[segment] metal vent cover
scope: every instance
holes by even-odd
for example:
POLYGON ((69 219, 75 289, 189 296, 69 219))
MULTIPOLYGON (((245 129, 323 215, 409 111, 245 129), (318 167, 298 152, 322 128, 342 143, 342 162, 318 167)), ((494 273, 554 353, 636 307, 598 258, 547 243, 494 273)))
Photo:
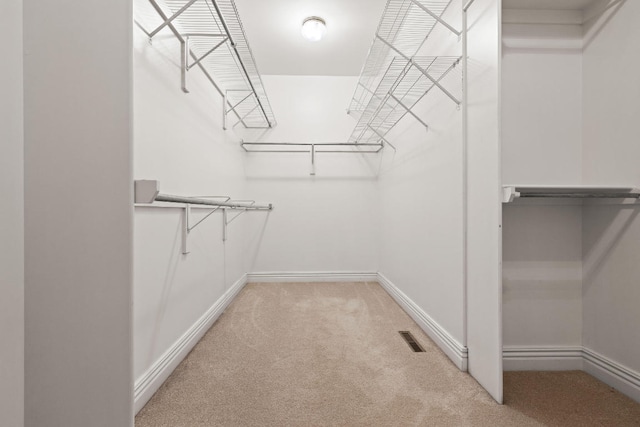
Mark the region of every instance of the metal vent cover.
POLYGON ((411 333, 412 332, 406 331, 399 331, 399 333, 409 346, 414 352, 425 352, 424 348, 419 344, 411 333))

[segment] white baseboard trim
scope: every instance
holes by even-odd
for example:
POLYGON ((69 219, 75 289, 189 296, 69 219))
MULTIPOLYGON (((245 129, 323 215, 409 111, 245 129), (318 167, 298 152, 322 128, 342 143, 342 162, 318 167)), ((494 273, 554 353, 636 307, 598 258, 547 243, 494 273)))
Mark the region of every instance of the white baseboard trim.
POLYGON ((621 365, 606 357, 587 348, 583 348, 584 370, 601 381, 616 389, 638 402, 640 402, 640 373, 621 365))
POLYGON ((224 293, 205 313, 143 374, 135 381, 134 390, 134 409, 136 414, 139 412, 184 358, 199 341, 230 304, 247 282, 247 275, 245 274, 224 293))
POLYGON ((503 366, 505 371, 519 371, 534 370, 543 371, 566 370, 582 370, 640 403, 640 374, 606 357, 587 348, 579 346, 569 347, 559 347, 504 347, 503 352, 503 366))
POLYGON ((574 347, 557 347, 503 347, 503 367, 504 371, 532 371, 530 370, 543 371, 583 370, 583 358, 582 347, 578 346, 574 347))
POLYGON ((377 273, 373 272, 255 272, 247 274, 249 283, 272 283, 281 282, 285 283, 304 282, 358 282, 377 281, 377 273))
POLYGON ((403 309, 440 348, 453 362, 461 371, 467 371, 468 353, 467 348, 454 339, 445 329, 436 322, 387 278, 382 274, 378 272, 378 282, 403 309))

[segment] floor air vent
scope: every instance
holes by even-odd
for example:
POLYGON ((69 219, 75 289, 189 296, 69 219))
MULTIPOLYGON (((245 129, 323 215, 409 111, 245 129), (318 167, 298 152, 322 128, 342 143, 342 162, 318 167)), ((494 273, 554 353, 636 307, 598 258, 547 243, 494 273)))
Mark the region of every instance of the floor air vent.
POLYGON ((421 346, 415 339, 412 334, 408 331, 399 331, 400 334, 414 352, 423 352, 425 351, 421 346))

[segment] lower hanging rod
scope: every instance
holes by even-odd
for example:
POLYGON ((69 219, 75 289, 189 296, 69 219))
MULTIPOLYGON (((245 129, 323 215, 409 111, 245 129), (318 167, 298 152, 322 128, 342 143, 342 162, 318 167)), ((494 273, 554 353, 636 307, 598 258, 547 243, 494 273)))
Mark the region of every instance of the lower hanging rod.
POLYGON ((599 193, 595 192, 591 193, 574 193, 566 192, 568 193, 538 192, 521 192, 518 197, 521 198, 613 198, 615 199, 632 198, 640 199, 640 193, 613 193, 603 192, 599 193))

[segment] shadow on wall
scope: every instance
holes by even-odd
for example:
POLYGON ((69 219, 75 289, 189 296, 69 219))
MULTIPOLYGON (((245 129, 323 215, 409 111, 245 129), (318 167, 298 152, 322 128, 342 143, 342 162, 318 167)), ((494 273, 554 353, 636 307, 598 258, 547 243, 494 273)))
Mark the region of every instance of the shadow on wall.
POLYGON ((584 42, 583 48, 587 48, 598 36, 602 30, 617 13, 627 0, 600 0, 592 6, 590 10, 594 11, 591 16, 586 16, 583 26, 584 42), (613 9, 607 18, 597 26, 599 18, 606 13, 613 8, 613 9))
POLYGON ((163 283, 160 298, 160 303, 157 310, 156 319, 154 323, 154 329, 145 362, 146 366, 151 366, 155 361, 155 355, 158 349, 158 340, 167 308, 168 307, 169 299, 174 282, 180 259, 184 259, 185 255, 181 254, 181 241, 182 227, 181 222, 177 222, 172 245, 168 247, 169 253, 169 261, 166 267, 165 279, 163 283))
POLYGON ((597 206, 584 206, 583 211, 583 263, 584 289, 587 290, 594 284, 593 279, 599 275, 609 259, 614 255, 622 240, 631 231, 632 226, 637 228, 635 235, 640 234, 640 221, 636 222, 640 209, 640 202, 631 204, 617 205, 605 204, 597 206))
POLYGON ((262 220, 258 219, 255 220, 255 228, 248 232, 250 233, 247 239, 248 260, 249 264, 247 266, 250 271, 252 266, 256 265, 258 256, 259 252, 260 253, 266 229, 270 218, 271 212, 268 212, 267 215, 261 215, 262 220))

